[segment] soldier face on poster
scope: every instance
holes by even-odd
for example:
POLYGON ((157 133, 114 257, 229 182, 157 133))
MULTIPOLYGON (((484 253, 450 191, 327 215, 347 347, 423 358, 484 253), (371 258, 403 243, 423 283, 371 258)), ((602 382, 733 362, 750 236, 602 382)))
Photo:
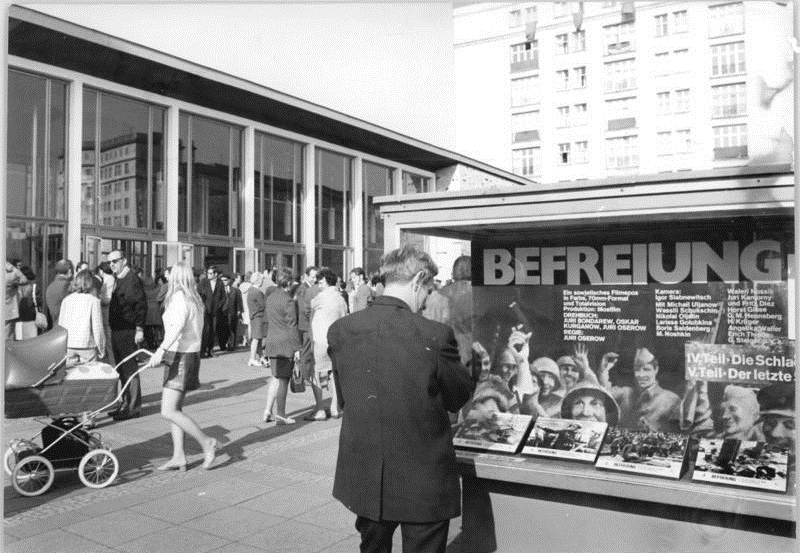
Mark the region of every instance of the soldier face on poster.
POLYGON ((698 437, 766 441, 792 450, 794 441, 794 342, 794 317, 788 271, 793 264, 793 239, 791 219, 746 217, 708 222, 682 223, 678 229, 666 224, 541 233, 513 242, 474 242, 472 251, 475 318, 473 337, 474 360, 485 368, 476 396, 504 397, 503 410, 527 414, 566 418, 582 410, 592 410, 585 390, 593 388, 597 410, 619 415, 610 425, 639 430, 690 434, 698 437))

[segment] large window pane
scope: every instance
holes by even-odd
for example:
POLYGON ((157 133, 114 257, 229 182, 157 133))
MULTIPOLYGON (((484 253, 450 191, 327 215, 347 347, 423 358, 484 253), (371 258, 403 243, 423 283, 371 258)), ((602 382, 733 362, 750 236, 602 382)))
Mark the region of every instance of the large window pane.
POLYGON ((318 150, 316 156, 317 170, 316 174, 320 212, 318 223, 318 243, 343 246, 349 246, 351 204, 351 158, 324 150, 318 150))
POLYGON ((36 281, 39 288, 40 300, 44 295, 44 290, 54 277, 54 267, 56 262, 64 257, 65 225, 19 221, 10 219, 7 224, 6 233, 6 258, 10 260, 20 260, 22 264, 30 267, 36 275, 36 281))
POLYGON ((189 116, 185 114, 181 114, 179 124, 179 177, 178 192, 179 200, 178 226, 180 232, 187 232, 188 210, 188 190, 190 159, 189 152, 187 146, 189 143, 189 116))
POLYGON ((258 134, 256 142, 255 200, 256 238, 265 240, 300 243, 300 207, 302 203, 302 145, 270 135, 258 134))
POLYGON ((164 205, 164 137, 165 109, 107 93, 87 90, 84 95, 84 107, 82 173, 82 222, 86 224, 141 229, 163 229, 164 205))
POLYGON ((367 272, 371 273, 379 269, 380 258, 383 252, 384 232, 384 223, 380 216, 380 211, 378 206, 374 204, 374 197, 390 194, 392 179, 392 169, 364 161, 363 168, 365 218, 364 225, 364 267, 367 272))
POLYGON ((192 155, 191 210, 191 232, 224 236, 229 236, 229 174, 231 158, 230 153, 230 126, 222 123, 199 117, 192 117, 191 131, 192 155))
POLYGON ((8 88, 8 136, 7 179, 7 214, 14 215, 64 218, 66 202, 65 157, 65 117, 66 85, 61 82, 15 71, 9 71, 8 88))

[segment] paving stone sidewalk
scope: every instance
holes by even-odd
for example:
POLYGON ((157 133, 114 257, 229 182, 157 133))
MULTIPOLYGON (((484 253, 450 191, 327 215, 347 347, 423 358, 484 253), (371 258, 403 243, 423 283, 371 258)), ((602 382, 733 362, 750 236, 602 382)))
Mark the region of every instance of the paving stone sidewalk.
MULTIPOLYGON (((117 422, 102 418, 96 429, 120 460, 120 472, 116 481, 107 488, 96 490, 82 486, 75 471, 58 472, 52 487, 43 495, 31 498, 19 496, 5 475, 3 551, 7 553, 245 553, 257 552, 318 553, 358 552, 359 539, 354 527, 355 517, 331 496, 341 421, 307 422, 301 420, 314 404, 310 389, 301 394, 290 394, 286 410, 298 420, 298 425, 278 426, 261 420, 266 395, 267 369, 247 366, 247 352, 224 353, 201 364, 202 388, 188 395, 183 409, 222 445, 212 471, 201 470, 202 451, 190 436, 185 439, 189 467, 185 473, 155 471, 155 467, 172 456, 168 423, 159 416, 161 370, 151 368, 142 373, 143 406, 141 418, 117 422)), ((12 438, 32 438, 42 427, 31 419, 6 420, 3 429, 3 450, 12 438)), ((449 553, 460 552, 460 518, 451 523, 449 553)), ((401 551, 399 530, 395 537, 394 551, 401 551)))

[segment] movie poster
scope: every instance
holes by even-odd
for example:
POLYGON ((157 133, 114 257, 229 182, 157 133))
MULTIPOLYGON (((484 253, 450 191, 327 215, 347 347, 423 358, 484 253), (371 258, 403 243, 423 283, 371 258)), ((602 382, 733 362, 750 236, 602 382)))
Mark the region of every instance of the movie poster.
POLYGON ((483 372, 472 402, 500 411, 555 418, 607 422, 609 426, 659 433, 684 434, 702 438, 756 440, 793 447, 794 395, 794 345, 790 328, 788 268, 793 265, 793 239, 791 219, 745 217, 718 221, 644 224, 580 231, 546 231, 521 237, 515 242, 474 242, 472 249, 474 309, 473 362, 481 364, 483 372))

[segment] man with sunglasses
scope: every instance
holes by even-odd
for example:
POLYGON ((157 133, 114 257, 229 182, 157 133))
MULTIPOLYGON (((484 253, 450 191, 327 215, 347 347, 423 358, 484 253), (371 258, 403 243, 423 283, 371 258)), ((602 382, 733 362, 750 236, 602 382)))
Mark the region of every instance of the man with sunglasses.
MULTIPOLYGON (((119 249, 108 253, 107 259, 116 277, 116 282, 109 306, 109 324, 111 331, 111 341, 115 360, 121 360, 133 353, 144 340, 144 329, 147 311, 147 302, 142 281, 128 265, 125 255, 119 249)), ((122 403, 117 411, 110 415, 116 420, 122 420, 139 417, 141 404, 141 389, 138 375, 131 378, 138 368, 136 359, 131 359, 117 368, 122 385, 131 380, 122 397, 122 403)))

